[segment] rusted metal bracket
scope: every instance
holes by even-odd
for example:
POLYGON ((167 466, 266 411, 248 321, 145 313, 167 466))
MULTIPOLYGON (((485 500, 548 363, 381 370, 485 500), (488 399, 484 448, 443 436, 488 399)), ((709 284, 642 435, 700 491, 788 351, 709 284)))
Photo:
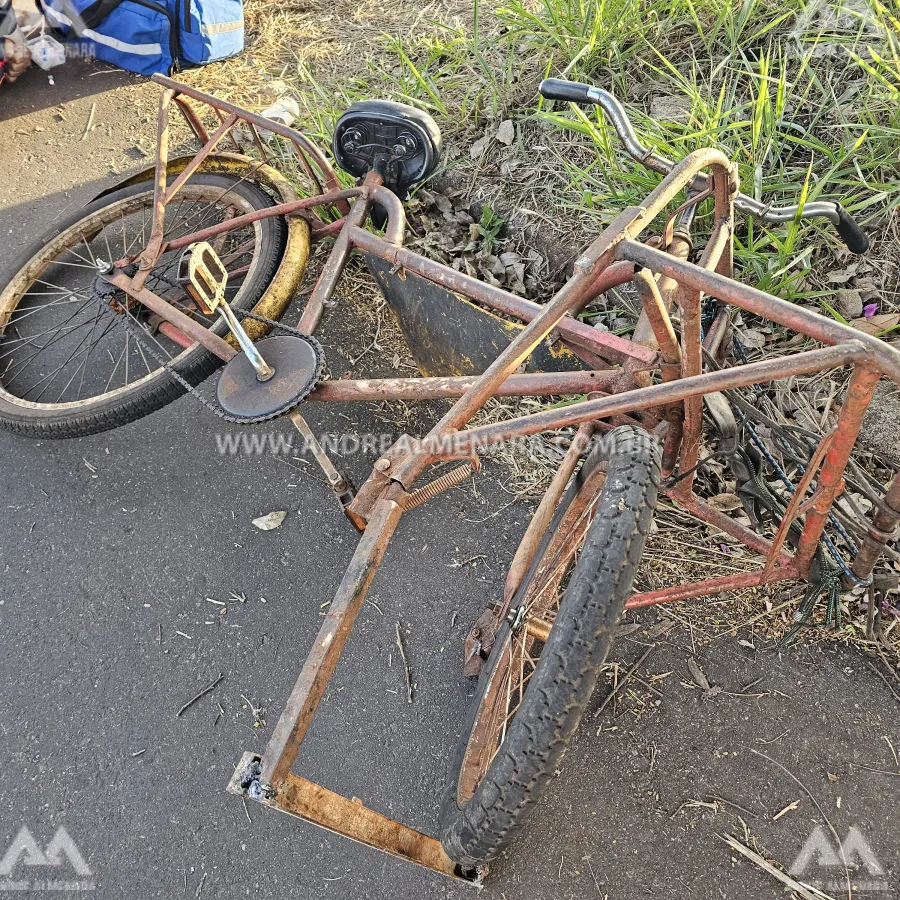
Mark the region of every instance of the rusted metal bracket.
POLYGON ((466 872, 450 859, 438 840, 366 807, 357 798, 349 799, 301 777, 288 773, 277 789, 268 790, 259 783, 260 756, 251 752, 245 752, 227 787, 228 792, 291 815, 369 847, 419 865, 437 873, 474 886, 480 886, 487 868, 466 872))
POLYGON ((391 475, 398 464, 408 454, 412 439, 408 434, 403 434, 375 463, 369 477, 358 490, 354 499, 344 510, 347 515, 360 531, 364 530, 373 512, 376 503, 385 496, 386 491, 392 486, 391 475))
POLYGON ((492 650, 496 634, 500 626, 499 610, 490 608, 485 610, 475 623, 466 638, 464 648, 463 676, 468 677, 478 677, 492 650))
POLYGON ((357 523, 349 510, 355 495, 353 488, 346 476, 337 469, 303 417, 296 411, 289 416, 291 421, 306 443, 306 447, 311 451, 325 474, 329 486, 333 491, 345 512, 358 528, 364 527, 364 523, 357 523))
MULTIPOLYGON (((443 875, 469 883, 479 884, 487 869, 464 872, 448 856, 438 840, 294 774, 291 768, 341 654, 368 589, 403 511, 396 499, 385 499, 378 502, 335 597, 323 621, 315 642, 263 754, 245 753, 228 785, 229 792, 251 799, 378 850, 418 864, 443 875)), ((403 493, 398 486, 394 486, 395 496, 403 493)))

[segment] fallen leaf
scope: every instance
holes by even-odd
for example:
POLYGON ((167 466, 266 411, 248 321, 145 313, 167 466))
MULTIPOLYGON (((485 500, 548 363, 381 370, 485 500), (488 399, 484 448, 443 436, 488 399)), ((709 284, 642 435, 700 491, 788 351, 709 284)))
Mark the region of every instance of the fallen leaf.
POLYGON ((828 273, 827 279, 830 283, 839 284, 843 284, 847 282, 852 278, 856 271, 855 267, 851 266, 846 269, 840 270, 834 270, 828 273))
POLYGON ((757 349, 762 349, 766 343, 766 335, 757 330, 747 328, 739 331, 739 339, 747 346, 757 349))
POLYGON ((675 620, 669 619, 665 619, 647 630, 646 634, 647 640, 655 640, 665 634, 676 624, 675 620))
POLYGON ((490 135, 485 135, 471 145, 470 150, 470 157, 473 159, 478 159, 484 151, 490 140, 490 135))
POLYGON ((263 516, 252 520, 252 524, 261 531, 268 531, 276 529, 280 527, 284 521, 287 515, 287 511, 273 511, 263 516))
POLYGON ((709 681, 693 657, 687 659, 687 667, 695 683, 706 692, 710 692, 711 688, 709 681))
POLYGON ((515 137, 515 129, 512 120, 504 120, 499 126, 496 135, 498 141, 507 146, 509 146, 513 141, 515 137))
POLYGON ((885 313, 887 314, 875 315, 868 318, 862 317, 851 320, 849 324, 858 330, 870 335, 877 335, 900 324, 900 313, 885 313))
POLYGON ((451 214, 453 211, 453 206, 451 200, 446 196, 442 194, 436 194, 434 198, 436 207, 444 214, 451 214))
POLYGON ((728 512, 742 508, 742 503, 737 495, 729 493, 724 493, 713 496, 707 501, 710 506, 719 511, 728 512))

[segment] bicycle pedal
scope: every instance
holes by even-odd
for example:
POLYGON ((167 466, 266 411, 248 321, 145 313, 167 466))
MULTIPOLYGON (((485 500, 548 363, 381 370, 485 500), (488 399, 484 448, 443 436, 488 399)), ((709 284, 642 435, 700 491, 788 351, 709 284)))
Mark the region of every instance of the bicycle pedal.
POLYGON ((179 260, 177 274, 178 281, 184 284, 187 291, 200 308, 203 313, 209 315, 215 312, 224 299, 228 277, 228 273, 212 246, 208 242, 202 241, 188 245, 179 260))

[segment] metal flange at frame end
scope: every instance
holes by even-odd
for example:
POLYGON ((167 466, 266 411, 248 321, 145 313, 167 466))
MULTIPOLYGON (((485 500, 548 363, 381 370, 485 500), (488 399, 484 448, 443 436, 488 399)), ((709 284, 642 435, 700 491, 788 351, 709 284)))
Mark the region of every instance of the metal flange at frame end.
POLYGON ((281 811, 356 842, 419 865, 437 873, 474 886, 481 886, 488 867, 466 872, 449 858, 438 840, 365 807, 359 800, 347 798, 289 772, 277 789, 260 783, 261 757, 257 754, 245 751, 227 787, 228 792, 281 811))

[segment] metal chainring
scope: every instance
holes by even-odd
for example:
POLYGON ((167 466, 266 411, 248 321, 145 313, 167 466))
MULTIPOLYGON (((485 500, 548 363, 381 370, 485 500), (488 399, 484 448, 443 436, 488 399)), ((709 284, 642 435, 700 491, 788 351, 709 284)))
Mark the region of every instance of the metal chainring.
POLYGON ((108 298, 102 298, 95 293, 95 297, 108 312, 116 317, 136 341, 181 387, 221 420, 238 425, 251 425, 278 418, 294 408, 315 389, 325 375, 326 365, 324 351, 320 343, 312 336, 278 322, 244 309, 233 307, 234 314, 257 321, 286 334, 304 340, 312 347, 316 361, 315 371, 307 383, 298 390, 290 406, 283 407, 269 414, 251 418, 238 418, 230 415, 216 402, 207 398, 195 387, 188 382, 158 351, 155 345, 147 339, 147 334, 135 324, 127 315, 123 317, 115 313, 108 305, 108 298))

